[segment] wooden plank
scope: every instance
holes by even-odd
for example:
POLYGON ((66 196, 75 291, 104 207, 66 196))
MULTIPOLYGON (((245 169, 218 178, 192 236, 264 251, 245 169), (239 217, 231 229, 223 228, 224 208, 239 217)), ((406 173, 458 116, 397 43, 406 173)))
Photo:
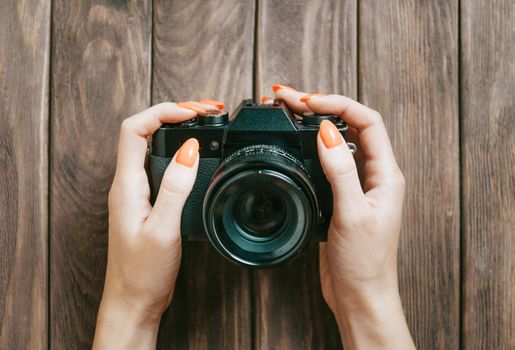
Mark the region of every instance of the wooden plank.
POLYGON ((198 0, 165 1, 155 0, 154 11, 154 35, 153 102, 174 101, 208 98, 221 100, 226 103, 228 110, 232 112, 242 99, 252 97, 252 73, 254 45, 254 3, 249 1, 241 3, 235 0, 219 0, 206 2, 198 0))
POLYGON ((457 348, 459 344, 459 208, 458 51, 458 0, 436 2, 406 1, 381 2, 364 0, 360 2, 359 50, 360 56, 360 98, 362 102, 379 111, 383 116, 398 160, 407 182, 404 216, 399 249, 400 279, 400 291, 411 332, 418 348, 457 348))
MULTIPOLYGON (((153 103, 206 98, 214 98, 225 102, 229 110, 233 110, 241 100, 252 96, 254 1, 241 2, 236 0, 184 1, 156 1, 154 5, 154 36, 153 103)), ((248 270, 233 264, 216 253, 209 243, 190 242, 184 244, 182 265, 172 305, 162 320, 157 348, 242 349, 251 348, 251 312, 248 270)))
MULTIPOLYGON (((258 14, 257 76, 255 76, 258 96, 271 96, 271 84, 278 83, 285 84, 306 91, 340 93, 355 98, 357 93, 357 7, 355 0, 314 2, 315 1, 262 1, 258 14)), ((318 263, 318 244, 312 244, 302 255, 283 266, 270 270, 257 271, 253 273, 255 292, 256 313, 255 328, 257 349, 333 349, 342 348, 336 323, 321 294, 318 263)))
POLYGON ((150 1, 77 1, 55 0, 53 7, 51 126, 50 188, 51 284, 51 347, 56 349, 79 348, 91 348, 97 313, 103 286, 107 252, 107 197, 114 173, 116 158, 116 149, 121 120, 147 107, 150 101, 151 5, 150 1))
POLYGON ((0 1, 0 170, 0 259, 0 349, 46 349, 48 344, 47 302, 48 282, 48 225, 47 221, 48 201, 48 90, 50 38, 50 1, 0 1))
POLYGON ((461 12, 461 46, 462 156, 463 264, 462 311, 463 315, 462 334, 463 349, 515 349, 515 219, 515 64, 515 2, 507 0, 491 2, 471 1, 462 1, 461 12))

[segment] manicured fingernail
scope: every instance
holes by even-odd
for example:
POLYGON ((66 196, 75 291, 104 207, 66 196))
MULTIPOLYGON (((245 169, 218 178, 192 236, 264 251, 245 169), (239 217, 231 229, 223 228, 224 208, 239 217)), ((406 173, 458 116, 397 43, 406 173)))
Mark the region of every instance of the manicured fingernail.
POLYGON ((189 167, 193 167, 197 158, 199 149, 199 145, 198 141, 194 138, 190 138, 185 142, 183 144, 178 151, 176 158, 176 162, 189 167))
POLYGON ((274 100, 273 99, 272 97, 268 97, 264 96, 265 97, 261 97, 261 103, 263 103, 263 104, 270 100, 274 100))
POLYGON ((294 89, 288 86, 278 84, 274 84, 273 86, 272 84, 272 89, 275 93, 276 92, 281 89, 285 89, 293 91, 295 91, 294 89))
POLYGON ((313 94, 308 94, 301 97, 300 100, 301 102, 305 103, 309 101, 312 97, 323 96, 323 94, 319 93, 311 93, 313 94))
POLYGON ((200 107, 198 107, 186 102, 178 102, 177 104, 179 107, 187 109, 192 110, 200 114, 207 114, 207 111, 204 109, 200 107))
POLYGON ((340 133, 334 124, 327 120, 323 120, 320 126, 320 135, 322 140, 324 144, 327 148, 332 148, 339 145, 343 144, 343 139, 340 133))
POLYGON ((216 107, 220 110, 224 109, 225 106, 224 103, 216 100, 204 99, 198 101, 199 103, 212 105, 216 107))

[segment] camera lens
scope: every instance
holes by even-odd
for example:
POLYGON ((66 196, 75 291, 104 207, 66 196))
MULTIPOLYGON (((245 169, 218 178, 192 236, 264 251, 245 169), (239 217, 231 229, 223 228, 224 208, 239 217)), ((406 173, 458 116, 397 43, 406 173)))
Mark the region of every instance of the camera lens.
POLYGON ((208 189, 204 202, 204 223, 208 237, 216 249, 226 257, 241 264, 259 267, 266 267, 278 264, 299 253, 309 240, 317 219, 318 207, 313 186, 301 161, 281 148, 267 145, 255 145, 240 149, 226 158, 218 168, 208 189))
POLYGON ((253 188, 244 192, 236 201, 234 209, 233 217, 236 223, 243 231, 251 234, 250 238, 265 238, 273 237, 273 235, 282 225, 285 221, 286 210, 284 201, 278 196, 268 189, 253 188))

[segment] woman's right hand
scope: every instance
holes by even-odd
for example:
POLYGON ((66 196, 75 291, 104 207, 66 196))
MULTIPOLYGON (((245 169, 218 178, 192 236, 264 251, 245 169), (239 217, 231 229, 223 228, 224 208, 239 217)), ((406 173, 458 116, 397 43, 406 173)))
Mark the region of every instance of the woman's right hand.
POLYGON ((345 349, 364 348, 398 349, 415 348, 405 320, 398 290, 397 263, 397 252, 402 213, 405 182, 397 163, 381 117, 379 113, 349 98, 339 95, 307 94, 282 85, 274 85, 272 90, 296 112, 302 113, 310 110, 317 113, 337 115, 350 126, 351 134, 357 138, 359 156, 363 158, 363 188, 361 185, 355 160, 345 141, 333 123, 326 121, 322 123, 317 140, 320 161, 333 192, 333 214, 329 229, 327 243, 320 244, 320 270, 323 296, 336 317, 345 349))

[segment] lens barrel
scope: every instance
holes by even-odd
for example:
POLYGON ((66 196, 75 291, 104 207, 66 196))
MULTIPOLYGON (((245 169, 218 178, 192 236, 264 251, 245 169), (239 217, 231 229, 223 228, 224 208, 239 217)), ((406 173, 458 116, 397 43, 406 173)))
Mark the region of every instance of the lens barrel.
POLYGON ((257 267, 269 267, 279 264, 301 251, 308 241, 318 218, 318 207, 314 187, 302 162, 290 153, 276 146, 266 145, 253 145, 238 150, 226 158, 217 169, 204 199, 203 212, 204 225, 209 239, 216 249, 223 255, 232 260, 245 265, 257 267))

